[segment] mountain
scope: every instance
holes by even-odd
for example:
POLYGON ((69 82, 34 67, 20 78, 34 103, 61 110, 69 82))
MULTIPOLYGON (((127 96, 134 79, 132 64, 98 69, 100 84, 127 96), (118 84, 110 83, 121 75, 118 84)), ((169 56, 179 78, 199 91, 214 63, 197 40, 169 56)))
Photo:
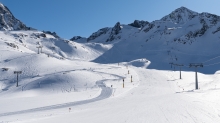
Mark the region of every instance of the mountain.
MULTIPOLYGON (((38 53, 38 49, 36 47, 42 46, 44 53, 56 58, 62 58, 71 60, 76 59, 87 61, 92 61, 98 63, 112 63, 127 62, 144 58, 148 59, 151 63, 148 68, 164 70, 170 69, 169 63, 180 63, 189 66, 189 63, 204 63, 204 66, 214 64, 220 59, 215 59, 207 62, 203 62, 220 55, 219 43, 220 23, 220 17, 216 15, 208 13, 198 13, 184 7, 179 8, 158 20, 151 22, 140 20, 136 20, 129 24, 122 24, 118 22, 112 27, 105 27, 93 33, 87 38, 79 36, 75 36, 69 40, 61 38, 54 32, 46 31, 41 32, 36 30, 22 31, 27 29, 27 27, 14 17, 8 9, 3 5, 1 5, 2 13, 10 16, 12 20, 7 22, 17 21, 18 25, 23 25, 23 27, 14 25, 10 27, 5 25, 4 29, 10 30, 8 31, 1 31, 1 41, 5 48, 9 46, 15 49, 23 47, 21 52, 30 51, 34 53, 38 53), (14 30, 20 30, 21 31, 11 31, 14 30), (18 27, 20 28, 13 28, 18 27)), ((220 67, 215 65, 208 67, 204 67, 200 72, 212 73, 220 69, 220 67)), ((186 67, 183 70, 193 70, 186 67)))
MULTIPOLYGON (((54 57, 60 59, 79 59, 88 61, 94 59, 107 50, 109 46, 103 46, 100 44, 95 44, 97 43, 83 45, 78 43, 72 42, 71 40, 75 40, 75 38, 68 40, 62 38, 58 36, 55 32, 47 31, 39 31, 30 27, 28 27, 19 20, 15 18, 13 14, 11 12, 7 7, 0 3, 0 40, 1 48, 4 49, 8 47, 12 48, 21 52, 25 52, 38 53, 38 49, 35 47, 42 47, 43 53, 51 57, 54 57), (98 50, 94 48, 99 47, 98 50)), ((77 37, 76 39, 78 39, 81 37, 77 37)), ((10 58, 10 55, 7 57, 10 58)))
POLYGON ((0 3, 0 30, 30 30, 31 28, 26 26, 26 25, 21 22, 20 20, 16 19, 7 7, 0 3))
MULTIPOLYGON (((119 22, 116 23, 114 27, 106 27, 99 30, 87 38, 87 42, 92 42, 106 44, 113 44, 112 48, 94 60, 94 62, 103 63, 111 63, 126 62, 131 61, 135 59, 145 58, 151 60, 151 65, 147 68, 160 69, 170 69, 169 63, 172 62, 185 64, 187 67, 191 63, 203 63, 204 61, 216 56, 220 55, 220 49, 218 48, 220 39, 219 35, 220 31, 220 17, 216 15, 208 13, 198 13, 184 7, 180 7, 175 10, 169 14, 163 17, 159 20, 156 20, 152 22, 142 21, 135 20, 132 24, 122 24, 119 22)), ((212 66, 201 69, 202 72, 210 72, 212 73, 220 69, 220 68, 220 67, 212 66)), ((208 65, 216 62, 220 60, 216 58, 216 60, 204 63, 208 65)), ((80 39, 75 39, 76 42, 80 42, 80 39)), ((193 70, 191 69, 185 68, 188 70, 193 70)), ((86 40, 84 37, 84 41, 86 40)))
POLYGON ((177 9, 168 15, 163 17, 161 20, 164 21, 170 21, 174 23, 183 24, 191 20, 195 17, 199 15, 199 13, 195 12, 184 7, 181 7, 177 9))
POLYGON ((55 123, 68 122, 89 122, 102 123, 106 121, 110 123, 115 122, 119 123, 130 122, 151 122, 155 123, 176 122, 180 121, 185 122, 197 122, 218 123, 220 114, 219 98, 220 94, 220 75, 220 50, 219 46, 220 42, 220 27, 219 16, 207 13, 196 13, 184 7, 181 7, 161 19, 150 22, 140 20, 136 20, 129 24, 116 23, 111 27, 107 27, 100 29, 87 38, 79 36, 75 36, 69 40, 64 39, 58 36, 55 32, 32 30, 26 30, 25 26, 14 26, 14 20, 19 25, 21 22, 15 19, 4 23, 0 35, 0 123, 17 122, 55 123), (198 90, 195 90, 195 71, 198 70, 198 82, 199 86, 198 90), (179 79, 179 71, 173 72, 182 68, 182 79, 179 79), (175 64, 184 64, 181 68, 175 64), (197 68, 191 67, 197 63, 197 68))
POLYGON ((133 23, 129 24, 128 25, 139 28, 142 28, 146 25, 150 23, 147 21, 142 21, 144 20, 138 21, 140 20, 135 20, 133 23))
POLYGON ((56 38, 60 38, 56 33, 56 32, 44 31, 43 30, 44 33, 52 35, 56 38))

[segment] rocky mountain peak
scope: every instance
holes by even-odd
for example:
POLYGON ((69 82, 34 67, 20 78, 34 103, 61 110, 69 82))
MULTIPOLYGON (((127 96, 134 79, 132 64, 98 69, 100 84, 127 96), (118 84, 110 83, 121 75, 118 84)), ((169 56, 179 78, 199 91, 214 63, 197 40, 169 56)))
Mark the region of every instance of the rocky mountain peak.
POLYGON ((112 29, 112 30, 111 34, 117 35, 121 29, 121 27, 120 22, 117 22, 113 28, 112 29))
POLYGON ((163 21, 170 21, 174 23, 178 23, 182 24, 185 23, 194 18, 194 17, 199 15, 199 13, 193 11, 185 7, 181 7, 179 8, 178 8, 168 15, 166 16, 161 19, 163 21))
POLYGON ((83 38, 80 36, 75 36, 73 37, 69 40, 73 41, 83 38))
POLYGON ((56 38, 60 38, 56 33, 56 32, 47 31, 43 31, 44 33, 52 35, 56 38))
POLYGON ((143 28, 145 25, 149 24, 149 22, 141 20, 142 21, 137 20, 136 19, 133 23, 129 24, 128 25, 139 28, 143 28))
POLYGON ((13 16, 13 15, 7 7, 0 3, 0 30, 29 30, 30 28, 25 25, 20 21, 13 16))
POLYGON ((110 28, 106 27, 101 29, 100 29, 96 32, 95 32, 91 35, 88 37, 87 41, 89 41, 93 40, 102 35, 107 33, 110 28))
POLYGON ((117 36, 122 28, 121 27, 120 21, 119 23, 118 21, 112 29, 109 37, 106 41, 106 42, 111 41, 116 39, 120 39, 120 36, 117 36))

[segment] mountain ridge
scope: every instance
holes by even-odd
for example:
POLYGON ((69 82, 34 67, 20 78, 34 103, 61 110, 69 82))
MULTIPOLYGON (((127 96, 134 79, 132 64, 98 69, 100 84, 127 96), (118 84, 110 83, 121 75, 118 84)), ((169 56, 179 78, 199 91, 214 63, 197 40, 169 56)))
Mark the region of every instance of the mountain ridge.
MULTIPOLYGON (((205 12, 199 13, 192 11, 184 7, 180 7, 169 14, 165 16, 160 20, 156 20, 146 24, 145 26, 141 28, 135 27, 131 25, 120 24, 121 29, 118 33, 111 36, 111 37, 115 37, 111 41, 107 41, 111 33, 110 31, 105 34, 98 36, 89 42, 101 43, 106 44, 115 44, 112 48, 94 60, 94 62, 103 63, 108 63, 127 62, 131 61, 135 59, 145 58, 151 60, 151 65, 147 68, 157 69, 161 69, 165 70, 169 69, 168 64, 172 62, 185 64, 201 62, 200 59, 208 59, 220 55, 220 51, 218 47, 220 43, 219 39, 220 23, 220 17, 216 15, 205 12), (171 16, 169 15, 175 15, 175 18, 165 18, 171 16), (167 52, 168 51, 172 52, 168 57, 167 52), (164 55, 160 56, 157 56, 158 53, 164 55), (178 15, 180 19, 178 21, 178 15)), ((212 73, 220 69, 220 67, 213 68, 207 68, 200 70, 207 73, 211 72, 212 73)), ((81 42, 79 40, 75 42, 81 42)), ((111 30, 112 28, 108 29, 111 30)))
MULTIPOLYGON (((220 16, 214 15, 216 14, 212 14, 205 12, 201 13, 195 12, 187 8, 182 6, 183 7, 180 7, 171 12, 170 14, 166 15, 159 20, 157 20, 150 22, 141 20, 134 20, 134 22, 126 25, 132 26, 137 28, 141 28, 142 31, 144 27, 146 29, 143 31, 147 32, 152 28, 155 26, 154 22, 159 21, 163 21, 170 22, 176 24, 185 24, 189 21, 190 21, 196 17, 199 17, 202 24, 204 24, 203 18, 209 18, 211 17, 210 21, 212 21, 211 24, 216 25, 219 20, 220 22, 220 16)), ((104 33, 107 33, 107 31, 114 27, 106 27, 99 30, 88 37, 87 41, 89 41, 93 40, 104 33), (100 33, 98 33, 102 30, 106 30, 102 32, 100 33), (107 30, 104 29, 109 29, 107 30), (97 35, 94 35, 95 34, 97 35)), ((108 42, 109 40, 110 39, 105 40, 108 42)), ((111 41, 114 40, 113 38, 111 41)), ((204 28, 206 28, 205 26, 204 28)), ((77 38, 76 40, 78 40, 77 38)))
POLYGON ((28 27, 19 20, 16 18, 14 16, 8 8, 1 3, 0 4, 0 14, 1 12, 0 17, 0 30, 29 30, 34 28, 28 27))
MULTIPOLYGON (((142 21, 135 20, 132 24, 122 24, 118 22, 112 27, 106 27, 95 32, 88 38, 77 36, 69 40, 62 39, 53 32, 47 31, 42 32, 37 30, 33 31, 5 31, 1 32, 2 37, 1 41, 4 47, 7 46, 14 47, 18 46, 23 48, 22 52, 29 50, 36 54, 39 50, 35 47, 43 46, 43 50, 46 55, 60 59, 66 59, 71 60, 78 59, 86 61, 90 61, 98 63, 102 63, 106 64, 111 63, 127 62, 144 58, 152 62, 147 68, 165 70, 170 69, 168 64, 172 62, 185 64, 194 63, 199 63, 216 56, 220 54, 220 50, 218 47, 220 43, 219 39, 220 25, 220 17, 214 14, 204 13, 197 14, 181 6, 174 14, 175 16, 180 15, 182 19, 170 18, 163 20, 156 20, 152 22, 142 21), (195 15, 194 17, 189 19, 190 15, 195 15), (192 14, 180 14, 187 12, 192 14)), ((202 71, 208 73, 212 73, 220 69, 220 67, 202 69, 202 71)))

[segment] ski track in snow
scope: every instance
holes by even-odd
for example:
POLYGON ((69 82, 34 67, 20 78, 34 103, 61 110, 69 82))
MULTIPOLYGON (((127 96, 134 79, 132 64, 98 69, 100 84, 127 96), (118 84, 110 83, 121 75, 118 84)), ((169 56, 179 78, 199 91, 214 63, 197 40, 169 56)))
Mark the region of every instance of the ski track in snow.
POLYGON ((113 92, 112 88, 108 87, 106 87, 104 83, 102 82, 104 81, 97 81, 97 83, 96 84, 102 89, 101 94, 97 97, 92 99, 79 101, 66 103, 54 105, 42 107, 30 109, 19 111, 12 112, 8 112, 0 114, 0 117, 19 114, 31 113, 35 112, 40 111, 52 110, 62 108, 74 106, 86 104, 94 102, 108 98, 112 95, 112 90, 113 92))

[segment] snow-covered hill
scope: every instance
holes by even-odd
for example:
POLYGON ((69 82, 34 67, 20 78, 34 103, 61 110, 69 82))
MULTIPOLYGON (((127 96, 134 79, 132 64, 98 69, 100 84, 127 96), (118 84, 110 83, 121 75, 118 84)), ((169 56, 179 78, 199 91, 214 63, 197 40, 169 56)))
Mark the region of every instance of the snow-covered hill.
MULTIPOLYGON (((202 63, 206 66, 216 63, 219 59, 207 62, 205 61, 220 55, 220 50, 218 47, 220 43, 219 30, 220 32, 220 17, 216 15, 208 13, 198 13, 190 10, 184 7, 180 7, 169 14, 163 17, 159 20, 156 20, 152 22, 142 21, 134 21, 134 23, 126 25, 118 23, 116 23, 114 27, 110 28, 110 27, 101 29, 93 34, 88 38, 87 37, 87 42, 97 42, 105 44, 114 44, 112 48, 93 61, 100 63, 114 63, 135 60, 133 59, 145 58, 149 59, 152 63, 148 68, 161 69, 170 69, 168 64, 171 62, 184 64, 187 66, 191 63, 202 63)), ((220 66, 210 66, 208 67, 204 67, 201 72, 209 73, 213 73, 220 69, 220 66)), ((81 38, 73 40, 79 42, 85 42, 85 38, 81 38)), ((192 70, 190 69, 184 69, 187 70, 192 70)))
POLYGON ((96 82, 99 78, 97 73, 89 72, 90 70, 94 70, 90 66, 94 66, 95 64, 86 61, 92 60, 113 46, 109 44, 107 45, 96 43, 92 43, 82 44, 59 38, 53 36, 53 35, 39 31, 2 31, 0 34, 0 74, 0 80, 1 92, 8 93, 13 93, 17 91, 30 90, 46 91, 51 90, 59 92, 63 92, 70 91, 74 89, 83 90, 86 88, 97 87, 96 82), (16 80, 16 76, 12 73, 15 71, 22 71, 21 77, 19 78, 21 82, 19 88, 15 88, 16 80), (69 83, 73 81, 76 83, 69 83), (93 82, 90 85, 89 82, 93 82), (87 79, 84 77, 87 76, 87 79), (88 83, 88 79, 90 80, 88 83))
POLYGON ((68 40, 63 39, 53 35, 53 34, 43 32, 39 31, 4 31, 0 32, 1 39, 0 39, 2 50, 7 47, 9 47, 13 49, 18 51, 25 52, 38 53, 38 48, 36 47, 43 47, 39 49, 41 53, 41 49, 42 49, 42 53, 53 57, 64 59, 79 59, 88 61, 93 59, 99 56, 104 52, 110 48, 111 48, 111 44, 107 45, 96 43, 92 43, 82 44, 68 40))
MULTIPOLYGON (((108 50, 112 47, 112 44, 105 44, 97 43, 93 42, 84 44, 85 43, 79 43, 61 38, 54 32, 46 31, 31 30, 24 25, 24 24, 14 17, 8 8, 2 4, 0 6, 1 11, 0 12, 1 16, 3 16, 2 21, 2 28, 0 32, 0 85, 1 91, 0 89, 1 96, 7 95, 7 98, 11 93, 13 98, 14 93, 17 98, 16 93, 20 96, 17 97, 39 95, 42 93, 46 93, 50 94, 57 93, 73 92, 77 91, 81 92, 89 88, 88 90, 92 88, 96 89, 96 94, 98 88, 97 81, 101 80, 99 73, 90 72, 96 68, 91 66, 97 66, 96 64, 88 62, 95 59, 108 50), (19 87, 16 87, 16 77, 13 71, 22 71, 22 75, 19 75, 19 87), (23 94, 19 93, 23 91, 28 91, 23 94)), ((105 74, 111 74, 110 72, 105 74)))

